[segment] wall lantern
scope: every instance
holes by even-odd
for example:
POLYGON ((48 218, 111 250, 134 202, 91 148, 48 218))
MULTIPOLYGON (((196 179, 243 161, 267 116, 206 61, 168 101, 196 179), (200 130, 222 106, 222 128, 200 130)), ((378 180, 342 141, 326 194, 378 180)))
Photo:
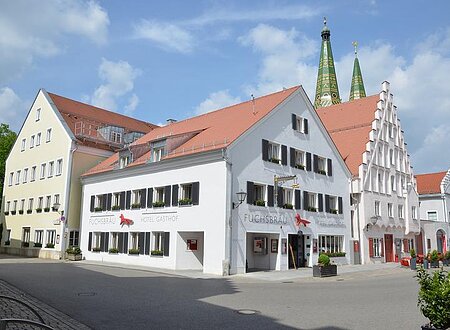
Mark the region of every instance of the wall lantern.
POLYGON ((245 201, 247 194, 246 192, 241 191, 236 193, 237 197, 239 203, 237 204, 236 205, 233 201, 233 209, 240 207, 238 206, 240 205, 245 201))
POLYGON ((57 203, 54 203, 52 208, 53 210, 54 211, 62 215, 60 216, 63 216, 64 212, 65 211, 58 211, 60 206, 60 203, 56 202, 57 203))
POLYGON ((370 227, 374 226, 381 217, 379 216, 372 216, 370 219, 370 224, 369 222, 366 226, 366 231, 368 231, 370 227))

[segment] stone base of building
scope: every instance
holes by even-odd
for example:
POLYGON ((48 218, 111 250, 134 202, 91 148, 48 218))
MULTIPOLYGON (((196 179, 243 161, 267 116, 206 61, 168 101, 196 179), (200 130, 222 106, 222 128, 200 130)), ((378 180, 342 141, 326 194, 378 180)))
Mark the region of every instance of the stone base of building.
POLYGON ((0 247, 0 253, 4 254, 35 258, 50 259, 59 260, 61 255, 60 251, 35 248, 27 248, 7 247, 0 247))

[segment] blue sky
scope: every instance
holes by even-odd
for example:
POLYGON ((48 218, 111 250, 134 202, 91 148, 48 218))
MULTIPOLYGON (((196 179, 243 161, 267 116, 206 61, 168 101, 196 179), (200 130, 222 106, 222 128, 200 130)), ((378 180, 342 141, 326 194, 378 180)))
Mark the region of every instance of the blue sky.
POLYGON ((8 122, 13 129, 18 130, 39 88, 161 125, 169 118, 181 119, 249 99, 251 94, 258 96, 302 83, 310 99, 314 97, 323 16, 327 16, 341 97, 344 101, 348 100, 353 59, 352 41, 357 40, 359 44, 359 57, 367 94, 379 93, 383 80, 389 80, 416 173, 444 170, 450 167, 450 31, 450 2, 446 1, 280 1, 86 1, 56 0, 36 1, 17 0, 1 2, 0 18, 0 122, 8 122))

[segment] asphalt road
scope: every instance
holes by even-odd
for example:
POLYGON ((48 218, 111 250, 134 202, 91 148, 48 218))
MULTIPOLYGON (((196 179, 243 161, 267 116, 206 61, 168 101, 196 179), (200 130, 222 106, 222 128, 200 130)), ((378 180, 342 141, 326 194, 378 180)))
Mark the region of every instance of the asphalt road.
POLYGON ((306 278, 282 282, 267 282, 245 277, 199 279, 170 275, 154 272, 80 263, 65 263, 35 259, 11 259, 6 262, 0 261, 0 278, 49 305, 92 328, 99 329, 334 329, 418 329, 427 322, 421 315, 416 305, 418 287, 412 271, 402 269, 380 270, 347 274, 337 277, 325 279, 306 278), (257 312, 251 315, 240 314, 237 310, 251 310, 257 312))

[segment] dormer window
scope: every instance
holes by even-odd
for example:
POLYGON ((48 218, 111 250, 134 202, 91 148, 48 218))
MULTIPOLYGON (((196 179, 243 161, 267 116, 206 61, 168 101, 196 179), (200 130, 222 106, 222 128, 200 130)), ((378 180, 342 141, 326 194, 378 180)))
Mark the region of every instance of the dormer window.
POLYGON ((110 140, 113 142, 120 143, 122 142, 122 134, 120 132, 116 132, 112 131, 110 136, 110 140))
POLYGON ((121 156, 120 159, 119 164, 119 168, 121 168, 121 169, 126 167, 131 161, 131 155, 127 155, 125 156, 121 156))
POLYGON ((163 147, 159 147, 157 148, 153 148, 152 153, 152 160, 153 162, 157 162, 160 161, 163 155, 164 149, 163 147))

